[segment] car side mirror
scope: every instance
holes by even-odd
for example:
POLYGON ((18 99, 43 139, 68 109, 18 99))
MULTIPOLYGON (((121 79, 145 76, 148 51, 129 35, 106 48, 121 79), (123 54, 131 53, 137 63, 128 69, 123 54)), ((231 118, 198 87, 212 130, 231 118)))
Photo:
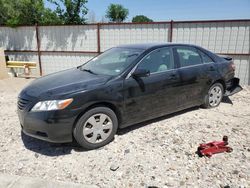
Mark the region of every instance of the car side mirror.
POLYGON ((132 77, 134 78, 143 77, 148 77, 150 75, 150 71, 145 69, 137 69, 132 73, 132 77))

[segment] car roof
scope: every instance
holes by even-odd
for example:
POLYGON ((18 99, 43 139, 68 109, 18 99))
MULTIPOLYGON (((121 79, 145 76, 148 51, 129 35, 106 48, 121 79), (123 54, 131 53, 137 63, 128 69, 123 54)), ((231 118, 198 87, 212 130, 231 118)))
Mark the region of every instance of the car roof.
POLYGON ((180 45, 185 46, 189 46, 198 47, 195 45, 190 44, 178 43, 143 43, 139 44, 132 44, 120 45, 116 47, 123 48, 130 48, 139 49, 148 50, 148 49, 161 47, 168 46, 180 45))

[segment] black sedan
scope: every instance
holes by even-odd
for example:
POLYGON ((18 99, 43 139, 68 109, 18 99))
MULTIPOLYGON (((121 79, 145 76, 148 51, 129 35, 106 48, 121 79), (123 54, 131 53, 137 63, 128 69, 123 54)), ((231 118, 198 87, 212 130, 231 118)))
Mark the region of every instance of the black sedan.
POLYGON ((242 89, 239 85, 239 79, 234 77, 235 73, 235 66, 231 58, 219 56, 198 46, 182 44, 138 44, 136 45, 125 45, 112 48, 108 50, 84 64, 78 67, 39 78, 23 89, 18 97, 18 114, 22 129, 25 134, 40 139, 52 142, 70 142, 74 139, 83 147, 89 149, 97 148, 103 146, 111 141, 114 137, 118 128, 123 128, 144 121, 195 106, 202 106, 206 108, 210 108, 218 106, 224 96, 228 96, 240 91, 242 89))

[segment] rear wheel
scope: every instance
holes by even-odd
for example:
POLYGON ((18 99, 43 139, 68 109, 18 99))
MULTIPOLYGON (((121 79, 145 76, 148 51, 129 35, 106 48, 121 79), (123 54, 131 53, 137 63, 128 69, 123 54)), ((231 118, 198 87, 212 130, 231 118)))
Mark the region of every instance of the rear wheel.
POLYGON ((87 149, 93 149, 101 147, 109 143, 113 139, 118 127, 118 121, 115 113, 110 109, 106 107, 96 107, 86 112, 78 121, 74 129, 73 133, 76 140, 78 144, 87 149))
POLYGON ((216 107, 221 103, 223 97, 224 91, 223 85, 220 83, 216 83, 212 85, 208 91, 207 95, 205 96, 205 100, 203 106, 203 107, 207 108, 211 108, 216 107))

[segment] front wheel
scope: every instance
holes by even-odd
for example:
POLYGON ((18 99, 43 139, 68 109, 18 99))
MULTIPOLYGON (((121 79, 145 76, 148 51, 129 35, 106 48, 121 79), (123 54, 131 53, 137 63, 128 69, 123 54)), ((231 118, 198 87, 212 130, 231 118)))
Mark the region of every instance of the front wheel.
POLYGON ((104 107, 96 107, 86 112, 77 122, 73 132, 75 138, 78 144, 87 149, 93 149, 101 147, 109 143, 113 139, 118 127, 118 121, 116 115, 110 108, 104 107))
POLYGON ((207 108, 211 108, 216 107, 221 103, 223 97, 224 91, 223 85, 220 83, 216 83, 212 85, 208 91, 207 95, 205 96, 205 100, 203 106, 203 107, 207 108))

